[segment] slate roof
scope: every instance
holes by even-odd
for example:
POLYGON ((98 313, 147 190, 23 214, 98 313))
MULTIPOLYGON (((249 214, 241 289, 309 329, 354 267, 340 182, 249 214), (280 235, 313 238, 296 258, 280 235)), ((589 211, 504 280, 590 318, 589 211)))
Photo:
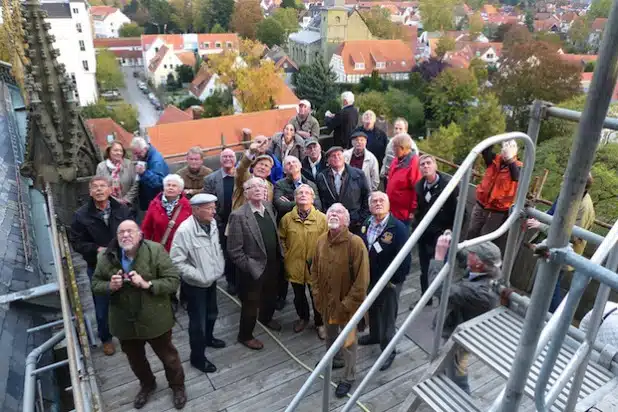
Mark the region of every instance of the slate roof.
MULTIPOLYGON (((22 290, 40 285, 42 280, 34 251, 31 257, 32 261, 33 272, 26 270, 23 241, 18 204, 18 198, 21 197, 24 201, 26 208, 31 205, 25 180, 16 173, 16 161, 13 149, 22 141, 17 137, 18 129, 10 98, 6 99, 3 92, 4 83, 0 82, 0 204, 4 205, 0 209, 0 295, 22 290), (21 179, 18 186, 17 179, 21 179)), ((49 334, 38 333, 28 336, 27 329, 45 322, 41 316, 21 305, 0 305, 0 412, 14 412, 21 411, 26 356, 29 352, 49 338, 49 334)), ((33 239, 30 219, 26 218, 24 227, 29 235, 25 238, 33 239)), ((49 376, 43 375, 43 386, 50 385, 49 376)), ((24 149, 17 147, 16 155, 20 157, 24 149)), ((48 363, 49 359, 40 361, 39 366, 48 363)))
POLYGON ((62 18, 71 19, 71 14, 70 5, 67 1, 66 3, 41 3, 40 8, 48 13, 48 18, 62 18))

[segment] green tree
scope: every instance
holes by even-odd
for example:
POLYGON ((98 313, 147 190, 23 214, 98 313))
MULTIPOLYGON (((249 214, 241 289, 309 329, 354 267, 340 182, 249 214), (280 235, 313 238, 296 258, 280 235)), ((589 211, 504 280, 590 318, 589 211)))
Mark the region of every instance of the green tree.
POLYGON ((459 0, 420 0, 419 8, 421 13, 424 30, 429 31, 443 31, 452 29, 454 24, 454 8, 458 1, 459 0))
POLYGON ((268 46, 268 47, 272 47, 274 45, 285 45, 286 33, 284 27, 277 20, 272 17, 268 17, 260 22, 257 29, 257 39, 268 46))
POLYGON ((476 144, 489 137, 499 134, 504 133, 506 129, 506 119, 498 99, 494 94, 488 93, 479 97, 475 108, 469 111, 460 124, 463 132, 462 137, 455 142, 455 157, 456 161, 462 161, 476 144))
POLYGON ((539 41, 543 41, 550 44, 555 46, 556 49, 565 48, 564 43, 561 38, 557 33, 549 32, 537 32, 534 36, 535 39, 539 41))
POLYGON ((568 32, 568 38, 571 44, 580 52, 586 52, 588 48, 587 41, 590 33, 590 29, 589 24, 585 18, 577 18, 572 24, 568 32))
MULTIPOLYGON (((455 144, 462 136, 462 130, 456 123, 452 122, 446 127, 442 125, 438 130, 434 132, 428 138, 418 142, 419 149, 424 152, 429 153, 449 161, 454 162, 455 160, 455 144)), ((447 172, 453 172, 450 170, 443 170, 447 172)))
POLYGON ((230 23, 231 25, 231 29, 238 33, 241 36, 246 38, 255 39, 257 34, 257 29, 260 23, 264 18, 260 5, 258 0, 238 0, 235 4, 230 23))
POLYGON ((409 95, 409 94, 401 90, 391 87, 385 95, 386 103, 389 109, 389 113, 388 120, 392 122, 399 117, 405 118, 408 122, 408 128, 409 132, 418 135, 422 135, 425 122, 425 112, 423 104, 418 97, 409 95))
POLYGON ((224 33, 226 32, 224 28, 218 23, 216 23, 212 28, 210 31, 210 33, 224 33))
POLYGON ((427 91, 429 106, 435 120, 442 125, 447 125, 452 122, 456 122, 464 116, 473 103, 478 93, 478 85, 473 73, 467 69, 449 68, 440 73, 436 78, 429 86, 427 91))
POLYGON ((192 96, 190 96, 185 99, 181 101, 180 102, 178 106, 181 110, 185 110, 190 107, 195 106, 202 106, 202 102, 198 99, 192 96))
POLYGON ((443 34, 439 39, 437 43, 435 53, 440 59, 444 59, 445 55, 449 52, 455 50, 456 42, 454 38, 443 34))
POLYGON ((119 29, 118 31, 119 37, 137 37, 141 36, 144 32, 144 28, 140 26, 136 23, 132 22, 131 23, 127 23, 122 25, 119 29))
POLYGON ((85 119, 104 118, 108 117, 112 117, 112 111, 110 106, 108 106, 108 102, 103 99, 104 98, 99 98, 96 102, 87 105, 81 108, 81 114, 85 119))
POLYGON ((111 106, 108 102, 103 99, 98 99, 96 103, 91 104, 81 108, 81 114, 85 119, 98 118, 110 118, 130 132, 134 132, 140 129, 139 127, 137 111, 133 106, 127 103, 122 103, 111 106))
POLYGON ((587 14, 588 18, 592 21, 596 18, 607 18, 612 5, 613 0, 594 0, 591 4, 589 10, 587 14))
POLYGON ((300 10, 304 9, 303 5, 300 1, 296 0, 283 0, 281 3, 280 7, 283 8, 288 8, 300 10))
POLYGON ((298 15, 296 10, 291 8, 280 8, 282 7, 276 9, 272 15, 272 18, 279 22, 284 30, 286 36, 291 33, 298 31, 300 27, 298 21, 298 15))
POLYGON ((234 0, 210 0, 206 18, 210 32, 214 32, 214 27, 218 24, 222 29, 224 33, 231 29, 231 21, 234 10, 234 0))
POLYGON ((300 67, 298 72, 294 74, 292 80, 295 87, 296 95, 301 99, 306 99, 310 101, 317 112, 322 116, 325 111, 330 109, 330 106, 326 107, 336 100, 338 96, 336 84, 336 76, 329 65, 325 64, 323 59, 317 59, 310 65, 304 65, 300 67))
POLYGON ((390 111, 388 106, 386 97, 385 93, 380 92, 372 90, 364 93, 359 94, 355 99, 355 104, 358 108, 361 113, 367 110, 372 110, 378 115, 383 115, 387 118, 390 118, 390 111))
POLYGON ((471 37, 475 38, 480 34, 483 32, 484 24, 484 22, 479 12, 477 12, 470 16, 469 23, 469 32, 471 37))
POLYGON ((190 0, 170 0, 169 2, 171 9, 170 19, 176 26, 180 30, 184 33, 194 31, 193 25, 194 21, 194 13, 193 9, 194 3, 190 0))
POLYGON ((212 95, 205 99, 202 106, 204 110, 202 116, 204 118, 208 118, 217 117, 234 114, 234 112, 231 93, 227 90, 223 91, 217 89, 212 95))
POLYGON ((488 72, 487 65, 481 58, 475 57, 469 62, 469 68, 473 73, 480 87, 484 85, 488 79, 488 72))
POLYGON ((527 10, 525 16, 525 23, 526 27, 530 33, 534 32, 534 16, 531 10, 527 10))
POLYGON ((179 65, 181 66, 177 66, 175 70, 177 74, 178 79, 181 84, 184 83, 189 83, 193 81, 194 77, 194 73, 193 68, 187 65, 179 65))
POLYGON ((118 89, 124 86, 124 77, 115 55, 107 49, 99 51, 96 56, 96 80, 102 90, 118 89))
POLYGON ((178 83, 176 78, 173 73, 169 72, 167 76, 165 85, 167 90, 170 91, 174 91, 178 89, 178 83))
POLYGON ((369 30, 374 37, 381 39, 402 39, 403 33, 400 26, 394 23, 391 19, 390 13, 387 9, 380 7, 374 7, 369 10, 362 11, 361 14, 369 30))
POLYGON ((164 33, 167 25, 171 23, 172 8, 170 4, 167 0, 143 0, 142 3, 144 7, 148 14, 149 18, 148 23, 156 27, 158 33, 164 33))

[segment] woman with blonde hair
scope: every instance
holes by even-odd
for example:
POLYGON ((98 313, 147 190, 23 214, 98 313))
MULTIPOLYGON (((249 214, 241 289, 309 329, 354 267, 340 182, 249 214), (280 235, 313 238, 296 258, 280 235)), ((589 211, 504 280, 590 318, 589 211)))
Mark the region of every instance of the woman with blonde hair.
POLYGON ((137 197, 139 188, 136 179, 136 174, 134 164, 126 155, 126 150, 121 142, 117 141, 113 141, 106 149, 104 155, 105 160, 99 163, 96 170, 96 175, 106 177, 110 179, 112 192, 111 196, 120 203, 129 205, 133 204, 137 197))

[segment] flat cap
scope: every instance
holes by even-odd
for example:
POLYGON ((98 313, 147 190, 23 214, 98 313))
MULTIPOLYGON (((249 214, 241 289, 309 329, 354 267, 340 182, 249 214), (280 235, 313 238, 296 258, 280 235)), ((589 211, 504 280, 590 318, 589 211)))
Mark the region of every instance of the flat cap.
POLYGON ((351 136, 351 140, 353 140, 358 137, 365 137, 366 139, 368 138, 366 133, 363 131, 359 131, 361 130, 354 132, 351 136))
POLYGON ((252 167, 256 165, 260 160, 267 160, 271 163, 271 167, 274 166, 274 162, 271 156, 267 154, 264 154, 260 155, 255 158, 252 163, 252 167))
POLYGON ((502 263, 501 256, 501 252, 498 246, 497 246, 492 242, 485 242, 483 243, 465 248, 465 251, 468 252, 474 253, 481 261, 487 265, 493 266, 500 269, 502 263))
POLYGON ((318 144, 319 142, 315 139, 306 139, 304 143, 304 147, 306 148, 312 145, 313 144, 318 144))
POLYGON ((327 159, 331 156, 330 155, 337 151, 344 152, 344 151, 343 147, 339 146, 334 146, 330 148, 329 148, 325 154, 327 159))
POLYGON ((216 202, 217 201, 217 197, 211 194, 201 193, 194 195, 190 200, 190 204, 193 206, 201 205, 203 204, 216 202))

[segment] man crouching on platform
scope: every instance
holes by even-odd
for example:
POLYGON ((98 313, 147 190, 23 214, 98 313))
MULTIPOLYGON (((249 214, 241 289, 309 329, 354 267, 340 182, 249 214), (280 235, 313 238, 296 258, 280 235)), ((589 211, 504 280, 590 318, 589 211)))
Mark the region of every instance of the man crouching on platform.
POLYGON ((175 409, 183 409, 186 403, 185 378, 178 352, 172 342, 172 328, 174 324, 170 295, 176 292, 179 285, 179 275, 168 254, 159 243, 143 240, 139 227, 133 220, 125 220, 118 226, 117 236, 104 251, 100 253, 92 281, 92 289, 94 294, 110 294, 109 325, 111 333, 119 339, 122 350, 126 355, 132 370, 140 382, 140 390, 134 401, 134 408, 141 409, 147 402, 149 397, 156 390, 156 382, 145 352, 145 344, 149 343, 151 347, 163 364, 169 385, 173 392, 173 401, 175 409))
MULTIPOLYGON (((327 210, 327 220, 329 231, 318 238, 315 254, 311 264, 311 273, 315 305, 326 323, 326 342, 327 350, 334 343, 342 329, 350 320, 365 298, 369 282, 369 262, 367 250, 362 239, 349 231, 350 217, 346 208, 341 203, 335 203, 327 210)), ((339 353, 333 358, 333 369, 344 368, 343 378, 339 383, 334 394, 339 398, 346 396, 355 381, 357 346, 356 327, 353 331, 347 338, 339 353)))

